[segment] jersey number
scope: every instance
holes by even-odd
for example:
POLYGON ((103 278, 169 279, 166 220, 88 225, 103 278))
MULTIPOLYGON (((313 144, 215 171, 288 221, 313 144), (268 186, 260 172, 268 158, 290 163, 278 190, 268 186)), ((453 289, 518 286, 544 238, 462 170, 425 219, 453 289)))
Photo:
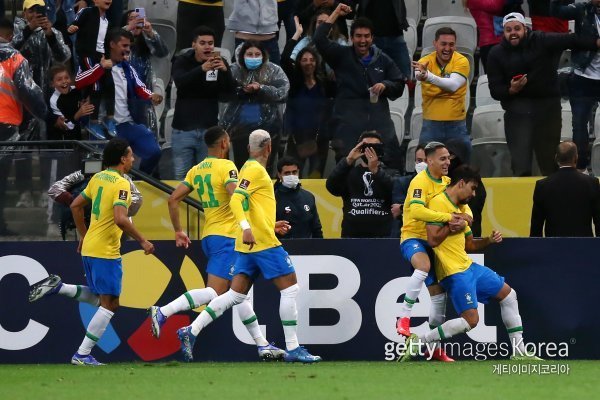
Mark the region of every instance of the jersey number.
POLYGON ((103 188, 104 187, 100 186, 96 194, 92 207, 92 214, 95 215, 96 220, 98 220, 100 215, 100 207, 103 188))
POLYGON ((194 184, 198 187, 197 191, 199 196, 202 201, 203 208, 214 208, 219 206, 219 202, 215 199, 214 192, 211 182, 211 174, 207 174, 204 178, 200 175, 196 175, 194 179, 194 184), (205 185, 208 193, 209 202, 205 201, 202 197, 205 191, 204 187, 205 185))

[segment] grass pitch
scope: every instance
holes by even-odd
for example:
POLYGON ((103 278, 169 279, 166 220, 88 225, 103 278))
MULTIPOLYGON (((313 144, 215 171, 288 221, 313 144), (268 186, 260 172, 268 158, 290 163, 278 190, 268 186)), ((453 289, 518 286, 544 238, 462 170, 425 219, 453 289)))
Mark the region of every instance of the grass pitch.
POLYGON ((519 364, 503 360, 482 362, 464 361, 448 364, 433 362, 418 362, 403 364, 392 362, 325 362, 315 365, 306 365, 278 363, 221 363, 201 362, 186 364, 174 362, 165 364, 124 363, 92 368, 67 365, 0 365, 0 399, 112 399, 286 399, 332 400, 343 399, 481 399, 582 399, 597 396, 600 389, 600 361, 545 361, 537 364, 550 365, 569 364, 569 374, 494 374, 495 366, 499 364, 519 364))

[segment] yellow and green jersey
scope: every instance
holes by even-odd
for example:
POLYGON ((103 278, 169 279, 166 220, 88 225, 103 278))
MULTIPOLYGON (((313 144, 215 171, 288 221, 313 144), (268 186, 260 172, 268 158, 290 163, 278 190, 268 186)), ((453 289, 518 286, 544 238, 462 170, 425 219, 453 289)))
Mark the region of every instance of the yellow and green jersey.
POLYGON ((95 174, 81 194, 86 200, 92 204, 91 219, 90 225, 83 241, 81 255, 86 256, 109 259, 116 259, 121 257, 120 250, 120 242, 122 231, 115 223, 113 208, 121 206, 127 208, 131 205, 131 187, 129 181, 122 177, 118 171, 111 169, 107 169, 95 174))
POLYGON ((234 163, 230 160, 213 157, 207 157, 201 162, 189 170, 182 184, 184 184, 191 190, 196 190, 202 204, 204 210, 205 220, 205 224, 203 228, 201 238, 211 235, 216 235, 235 238, 237 233, 237 225, 229 206, 230 196, 225 187, 230 183, 238 183, 238 172, 234 163))
POLYGON ((443 223, 451 220, 452 216, 450 213, 446 213, 434 211, 428 208, 429 201, 438 194, 444 191, 446 187, 450 182, 450 178, 444 176, 440 179, 435 179, 430 175, 428 168, 415 176, 410 183, 403 208, 403 225, 401 231, 401 241, 417 238, 427 241, 426 222, 439 222, 443 223))
MULTIPOLYGON (((441 244, 434 248, 435 258, 435 271, 437 279, 440 281, 448 276, 467 270, 473 262, 467 254, 465 247, 466 237, 472 234, 471 228, 467 225, 462 231, 455 233, 451 233, 441 244)), ((432 199, 429 204, 430 210, 446 213, 465 213, 472 216, 472 212, 468 205, 458 205, 454 204, 445 191, 432 199)), ((438 225, 443 226, 443 223, 435 222, 428 222, 427 225, 438 225)))
POLYGON ((243 232, 240 228, 236 241, 235 250, 244 253, 252 253, 276 247, 281 245, 274 232, 276 217, 276 203, 272 181, 264 167, 254 159, 249 159, 243 166, 240 171, 239 183, 232 197, 230 206, 238 224, 247 219, 256 242, 251 251, 248 245, 243 244, 242 237, 243 232))

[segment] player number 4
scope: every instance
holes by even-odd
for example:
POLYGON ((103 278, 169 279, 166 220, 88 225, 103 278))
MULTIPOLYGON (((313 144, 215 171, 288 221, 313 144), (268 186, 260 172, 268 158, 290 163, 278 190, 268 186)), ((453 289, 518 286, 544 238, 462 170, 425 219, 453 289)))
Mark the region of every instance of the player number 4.
POLYGON ((104 187, 100 186, 97 192, 93 202, 92 209, 92 214, 95 215, 96 220, 98 220, 100 215, 100 207, 103 188, 104 187))

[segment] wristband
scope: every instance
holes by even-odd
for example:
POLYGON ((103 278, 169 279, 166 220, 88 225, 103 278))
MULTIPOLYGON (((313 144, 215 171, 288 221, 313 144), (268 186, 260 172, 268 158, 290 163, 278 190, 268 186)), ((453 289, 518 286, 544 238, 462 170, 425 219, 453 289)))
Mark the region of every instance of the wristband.
POLYGON ((251 228, 250 225, 247 220, 244 220, 240 222, 240 227, 241 225, 242 230, 250 229, 251 228))

